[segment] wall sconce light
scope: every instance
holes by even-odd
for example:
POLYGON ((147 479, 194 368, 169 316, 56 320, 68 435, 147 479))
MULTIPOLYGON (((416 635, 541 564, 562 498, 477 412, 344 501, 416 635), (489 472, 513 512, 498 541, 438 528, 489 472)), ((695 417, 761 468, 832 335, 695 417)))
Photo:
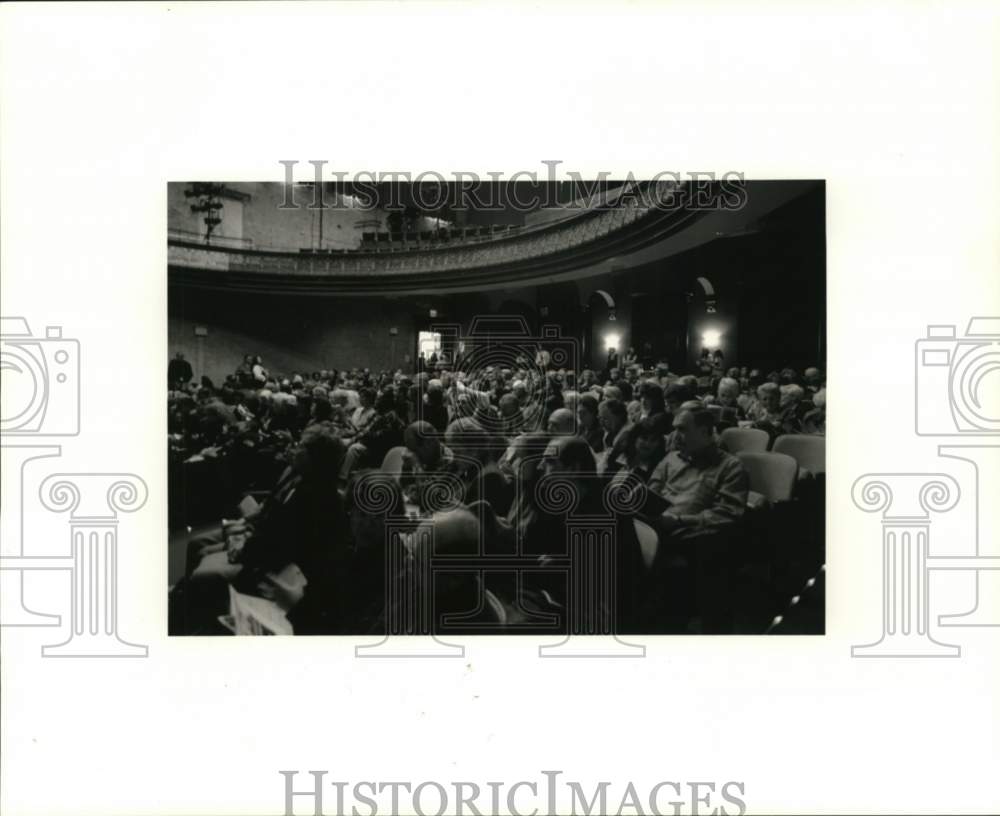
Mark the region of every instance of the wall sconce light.
POLYGON ((433 319, 438 317, 438 313, 436 309, 430 309, 429 312, 429 317, 433 319))
POLYGON ((609 333, 604 336, 606 350, 610 350, 614 349, 617 350, 620 338, 618 334, 614 333, 609 333))
POLYGON ((719 330, 707 330, 702 333, 702 343, 704 347, 712 349, 718 348, 722 334, 719 330))

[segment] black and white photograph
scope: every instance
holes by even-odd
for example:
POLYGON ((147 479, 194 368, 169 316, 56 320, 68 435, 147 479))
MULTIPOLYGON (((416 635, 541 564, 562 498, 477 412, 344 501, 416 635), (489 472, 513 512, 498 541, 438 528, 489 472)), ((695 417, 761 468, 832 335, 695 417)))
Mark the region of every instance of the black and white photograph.
POLYGON ((825 188, 823 181, 748 181, 735 174, 723 178, 536 181, 169 183, 168 192, 169 624, 173 635, 712 634, 824 634, 826 327, 825 188))
POLYGON ((999 813, 1000 517, 995 508, 1000 482, 1000 4, 988 0, 706 3, 701 0, 547 3, 500 0, 266 0, 33 3, 0 2, 0 812, 5 816, 513 816, 999 813))

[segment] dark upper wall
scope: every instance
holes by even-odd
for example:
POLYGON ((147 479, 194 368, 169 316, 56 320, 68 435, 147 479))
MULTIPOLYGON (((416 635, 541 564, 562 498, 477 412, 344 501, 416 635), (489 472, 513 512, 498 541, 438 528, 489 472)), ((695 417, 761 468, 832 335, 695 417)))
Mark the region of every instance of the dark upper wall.
POLYGON ((773 368, 789 365, 798 369, 823 362, 825 351, 825 195, 821 186, 773 214, 756 232, 719 240, 644 267, 568 283, 447 296, 317 298, 197 291, 171 286, 169 293, 169 338, 171 351, 184 350, 198 374, 205 373, 217 381, 235 369, 244 353, 258 353, 275 372, 352 367, 413 369, 417 332, 436 323, 460 322, 465 332, 476 314, 521 313, 534 333, 544 324, 559 324, 565 334, 578 339, 582 361, 601 366, 607 358, 601 340, 610 330, 620 334, 620 351, 650 341, 654 358, 666 357, 676 371, 690 370, 700 348, 700 334, 708 326, 721 327, 727 364, 773 368), (716 313, 706 315, 704 294, 695 279, 706 276, 716 289, 716 313), (607 310, 590 299, 596 289, 608 291, 616 302, 616 322, 609 322, 607 310), (200 325, 209 333, 201 339, 194 332, 200 325))
POLYGON ((550 287, 503 290, 449 296, 316 298, 232 293, 170 287, 168 294, 168 337, 171 355, 182 350, 198 376, 205 374, 217 383, 236 368, 245 353, 261 355, 267 368, 276 373, 357 367, 414 370, 418 331, 455 324, 461 337, 467 336, 476 316, 511 314, 522 316, 530 332, 535 335, 543 324, 554 324, 576 337, 580 314, 575 284, 558 284, 550 287), (540 316, 539 304, 548 304, 548 316, 540 316))

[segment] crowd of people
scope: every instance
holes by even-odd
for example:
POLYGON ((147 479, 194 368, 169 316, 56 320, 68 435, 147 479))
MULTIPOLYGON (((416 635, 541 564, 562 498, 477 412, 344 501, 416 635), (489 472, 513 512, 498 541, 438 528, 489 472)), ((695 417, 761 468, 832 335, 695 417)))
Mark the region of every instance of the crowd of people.
POLYGON ((227 588, 275 601, 297 633, 360 634, 393 630, 392 583, 428 574, 421 562, 442 554, 517 553, 537 565, 524 580, 472 571, 417 584, 417 591, 432 596, 436 622, 451 617, 473 632, 531 632, 538 620, 550 620, 558 631, 568 630, 566 575, 544 568, 566 554, 567 509, 546 505, 541 483, 560 478, 576 492, 575 515, 612 513, 616 531, 616 599, 606 618, 617 632, 731 631, 731 612, 711 600, 722 594, 747 503, 749 480, 741 461, 719 445, 719 433, 729 426, 766 430, 770 441, 784 434, 825 434, 826 388, 822 370, 723 368, 720 354, 703 359, 696 374, 677 375, 663 362, 645 368, 629 353, 603 370, 567 370, 523 357, 478 371, 462 371, 462 356, 442 354, 421 362, 415 374, 365 369, 269 372, 259 356, 248 355, 223 382, 195 381, 189 365, 171 361, 168 410, 172 472, 183 480, 186 467, 208 460, 226 464, 234 495, 255 491, 265 499, 238 514, 226 505, 217 510, 231 520, 188 542, 186 575, 171 591, 171 629, 179 633, 212 633, 229 602, 227 588), (604 497, 610 484, 643 491, 630 511, 610 510, 604 497), (643 560, 633 521, 637 517, 656 533, 659 544, 653 561, 643 560), (385 530, 392 519, 410 523, 413 535, 388 537, 385 530), (374 491, 389 499, 375 506, 364 500, 374 491))

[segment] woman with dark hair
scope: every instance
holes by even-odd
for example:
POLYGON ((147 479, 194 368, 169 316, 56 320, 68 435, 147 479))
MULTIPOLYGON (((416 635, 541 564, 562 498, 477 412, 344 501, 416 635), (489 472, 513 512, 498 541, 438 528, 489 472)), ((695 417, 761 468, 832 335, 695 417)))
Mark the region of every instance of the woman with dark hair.
POLYGON ((625 453, 628 471, 644 483, 648 483, 650 477, 657 466, 667 454, 665 436, 670 431, 665 413, 658 412, 644 418, 630 430, 625 453))
POLYGON ((640 387, 641 418, 646 418, 656 414, 661 414, 666 412, 663 389, 659 384, 651 381, 646 381, 640 387))

